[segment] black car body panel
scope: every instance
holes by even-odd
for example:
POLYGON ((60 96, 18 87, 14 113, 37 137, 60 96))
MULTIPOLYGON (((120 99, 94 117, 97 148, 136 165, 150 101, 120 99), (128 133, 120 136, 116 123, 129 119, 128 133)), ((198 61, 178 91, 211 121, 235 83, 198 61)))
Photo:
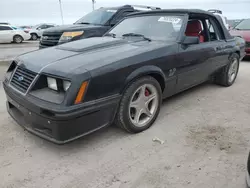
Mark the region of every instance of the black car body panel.
POLYGON ((178 15, 184 20, 176 40, 162 41, 164 40, 147 40, 142 37, 119 37, 115 38, 111 36, 90 38, 36 51, 19 56, 9 68, 7 75, 12 74, 4 80, 4 87, 7 97, 7 104, 8 110, 11 115, 17 122, 25 127, 30 131, 44 138, 57 143, 64 143, 80 137, 112 123, 123 92, 130 82, 144 75, 149 75, 155 78, 160 84, 164 98, 192 87, 207 80, 216 72, 229 63, 230 55, 237 52, 241 57, 244 56, 244 46, 238 45, 235 39, 229 34, 221 20, 212 14, 204 11, 196 10, 163 10, 131 15, 126 19, 133 18, 151 16, 178 15), (216 24, 223 39, 188 45, 184 44, 186 27, 189 19, 195 18, 200 15, 213 19, 216 24), (71 84, 68 90, 63 93, 53 91, 44 86, 44 82, 40 82, 45 77, 52 77, 61 80, 69 80, 71 84), (77 94, 80 89, 83 82, 88 82, 87 88, 84 94, 83 102, 79 104, 74 104, 77 94), (21 83, 23 79, 29 79, 29 70, 36 75, 24 93, 17 88, 23 87, 21 83), (15 72, 20 67, 23 74, 15 72), (15 80, 14 86, 12 79, 20 79, 20 83, 15 80), (37 92, 44 95, 38 97, 37 92), (39 122, 34 121, 39 118, 39 122))

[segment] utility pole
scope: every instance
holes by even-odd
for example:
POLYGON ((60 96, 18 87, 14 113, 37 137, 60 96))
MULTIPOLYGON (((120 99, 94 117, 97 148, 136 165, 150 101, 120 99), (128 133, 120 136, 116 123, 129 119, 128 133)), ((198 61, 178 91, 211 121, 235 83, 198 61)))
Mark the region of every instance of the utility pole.
POLYGON ((96 0, 92 0, 92 9, 95 10, 95 6, 96 0))
POLYGON ((62 26, 64 23, 63 12, 62 7, 61 0, 59 0, 60 10, 61 16, 62 26))

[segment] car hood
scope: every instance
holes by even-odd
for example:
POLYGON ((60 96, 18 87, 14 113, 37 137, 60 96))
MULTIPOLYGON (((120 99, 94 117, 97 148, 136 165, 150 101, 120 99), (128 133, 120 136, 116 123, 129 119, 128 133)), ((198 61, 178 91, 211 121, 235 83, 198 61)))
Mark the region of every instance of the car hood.
MULTIPOLYGON (((69 77, 78 72, 81 73, 83 69, 90 71, 97 68, 105 66, 109 64, 133 57, 142 54, 147 54, 147 58, 151 56, 147 53, 152 53, 151 59, 153 56, 153 51, 160 48, 164 47, 164 51, 166 51, 166 42, 162 42, 154 41, 149 42, 136 37, 136 40, 132 40, 132 41, 119 38, 105 37, 97 37, 95 38, 91 38, 68 43, 54 47, 39 50, 22 55, 17 58, 19 65, 37 73, 44 72, 51 74, 57 74, 61 76, 69 77)), ((140 58, 137 58, 136 61, 144 61, 140 58)), ((174 43, 169 43, 170 45, 174 43)))
POLYGON ((232 36, 239 36, 243 38, 247 41, 250 42, 250 30, 231 30, 230 33, 232 36))
POLYGON ((65 25, 54 27, 47 29, 46 30, 44 33, 47 32, 45 33, 56 32, 60 32, 75 31, 81 31, 83 30, 98 29, 106 26, 97 25, 85 24, 72 24, 70 25, 65 25))

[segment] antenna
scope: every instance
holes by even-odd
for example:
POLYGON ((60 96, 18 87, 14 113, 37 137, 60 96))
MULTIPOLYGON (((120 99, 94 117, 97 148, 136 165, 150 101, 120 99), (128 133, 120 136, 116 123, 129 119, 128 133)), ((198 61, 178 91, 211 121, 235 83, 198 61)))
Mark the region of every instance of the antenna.
POLYGON ((62 8, 61 0, 59 0, 60 10, 61 15, 62 25, 64 25, 63 11, 62 8))
POLYGON ((95 10, 95 6, 96 0, 92 0, 92 9, 95 10))

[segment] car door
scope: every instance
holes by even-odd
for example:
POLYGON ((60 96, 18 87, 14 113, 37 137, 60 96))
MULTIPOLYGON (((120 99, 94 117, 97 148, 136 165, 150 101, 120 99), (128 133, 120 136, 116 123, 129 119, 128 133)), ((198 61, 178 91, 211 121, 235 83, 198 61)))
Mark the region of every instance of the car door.
POLYGON ((7 26, 0 26, 0 42, 10 42, 13 40, 14 32, 13 34, 13 29, 11 27, 7 26))
POLYGON ((179 53, 177 57, 176 56, 177 64, 177 76, 178 74, 177 83, 177 90, 180 91, 184 90, 203 82, 204 81, 208 78, 209 72, 209 70, 212 68, 208 65, 213 61, 213 56, 215 53, 215 51, 213 47, 206 43, 199 43, 201 44, 197 44, 186 46, 180 45, 179 48, 179 53))
POLYGON ((208 34, 209 36, 210 43, 215 49, 216 54, 213 62, 212 73, 218 69, 226 65, 228 61, 228 55, 231 51, 232 46, 228 46, 223 33, 220 23, 213 18, 210 18, 206 20, 208 34))
POLYGON ((198 20, 202 23, 202 31, 200 32, 204 38, 204 41, 199 43, 200 44, 186 45, 180 44, 179 49, 179 53, 177 57, 176 56, 177 62, 177 72, 178 76, 177 83, 177 90, 179 91, 184 90, 199 84, 209 79, 209 78, 218 68, 220 60, 223 60, 224 56, 223 49, 223 45, 226 41, 212 40, 209 34, 208 28, 206 24, 205 18, 203 19, 198 20))

